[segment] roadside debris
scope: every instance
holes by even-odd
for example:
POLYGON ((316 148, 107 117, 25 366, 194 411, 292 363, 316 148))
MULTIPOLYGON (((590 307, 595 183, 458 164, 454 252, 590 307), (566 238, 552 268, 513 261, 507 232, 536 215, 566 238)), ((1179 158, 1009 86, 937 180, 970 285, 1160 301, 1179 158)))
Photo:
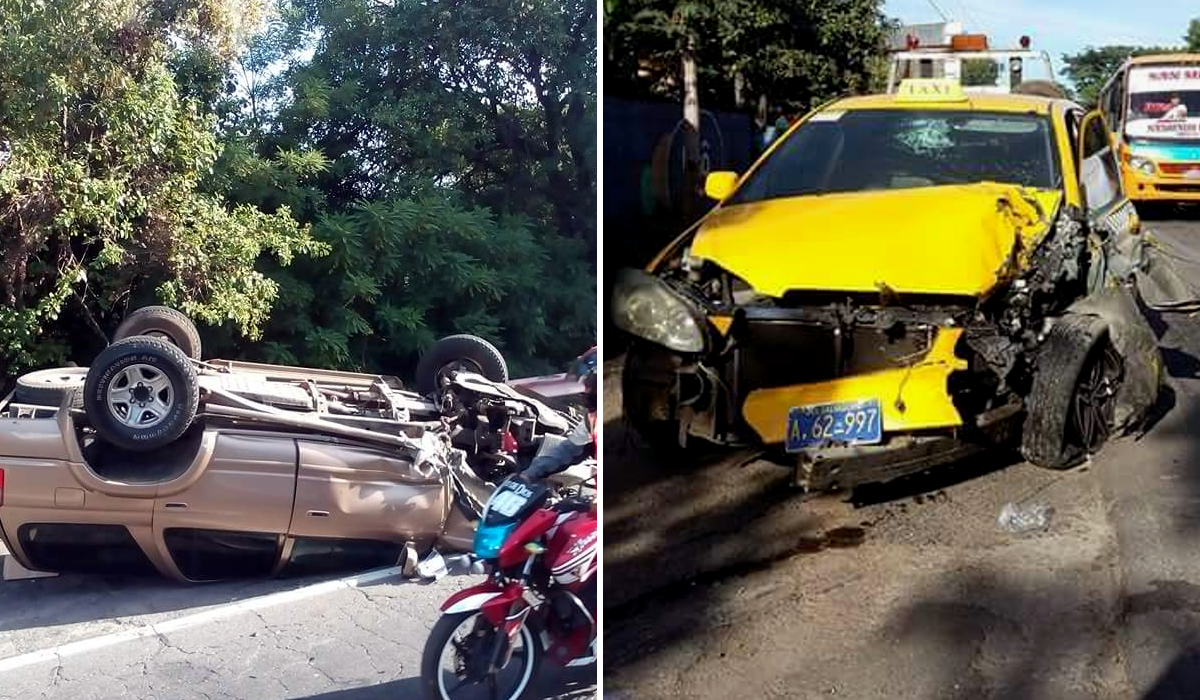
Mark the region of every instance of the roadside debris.
POLYGON ((434 548, 426 558, 419 563, 416 568, 416 573, 422 578, 436 580, 448 574, 446 562, 440 553, 434 548))
POLYGON ((998 527, 1002 531, 1014 534, 1042 530, 1047 528, 1054 513, 1054 507, 1045 504, 1037 503, 1023 505, 1011 502, 1003 505, 997 520, 998 527))

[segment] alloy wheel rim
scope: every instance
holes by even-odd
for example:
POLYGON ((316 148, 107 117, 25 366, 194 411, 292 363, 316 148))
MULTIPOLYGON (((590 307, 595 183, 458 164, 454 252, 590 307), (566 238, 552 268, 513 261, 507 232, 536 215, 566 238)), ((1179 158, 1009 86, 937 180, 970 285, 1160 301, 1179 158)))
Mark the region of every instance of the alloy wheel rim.
POLYGON ((173 384, 162 370, 147 364, 135 364, 122 369, 109 384, 107 392, 107 401, 110 414, 126 427, 141 429, 153 427, 161 423, 170 413, 175 404, 175 392, 173 384))
POLYGON ((1078 446, 1090 454, 1098 450, 1110 436, 1116 404, 1116 396, 1123 380, 1123 366, 1120 356, 1111 345, 1106 345, 1085 369, 1076 386, 1071 405, 1072 419, 1071 424, 1078 446))

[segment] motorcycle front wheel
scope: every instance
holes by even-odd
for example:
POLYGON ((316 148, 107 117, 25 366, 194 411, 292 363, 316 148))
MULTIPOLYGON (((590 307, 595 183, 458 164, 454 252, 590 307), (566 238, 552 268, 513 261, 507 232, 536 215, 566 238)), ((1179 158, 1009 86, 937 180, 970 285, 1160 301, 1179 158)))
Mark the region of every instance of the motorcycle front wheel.
POLYGON ((507 662, 494 673, 488 673, 493 648, 499 631, 477 611, 443 615, 434 626, 427 641, 422 658, 422 680, 429 700, 520 700, 531 685, 541 660, 542 650, 538 637, 527 623, 521 627, 513 643, 512 653, 507 662))

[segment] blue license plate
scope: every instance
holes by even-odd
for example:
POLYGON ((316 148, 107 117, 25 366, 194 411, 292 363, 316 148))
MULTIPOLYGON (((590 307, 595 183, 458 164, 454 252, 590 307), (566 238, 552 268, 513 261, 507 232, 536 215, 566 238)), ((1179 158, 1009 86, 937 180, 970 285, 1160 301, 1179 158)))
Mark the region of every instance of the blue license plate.
POLYGON ((811 405, 791 408, 788 416, 786 446, 787 452, 796 452, 808 447, 830 444, 868 444, 881 442, 881 411, 878 399, 868 399, 859 401, 811 405))

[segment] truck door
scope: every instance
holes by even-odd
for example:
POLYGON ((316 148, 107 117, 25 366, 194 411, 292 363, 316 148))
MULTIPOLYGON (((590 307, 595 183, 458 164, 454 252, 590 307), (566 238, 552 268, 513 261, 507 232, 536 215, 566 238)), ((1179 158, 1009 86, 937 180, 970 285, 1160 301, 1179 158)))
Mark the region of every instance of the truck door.
POLYGON ((223 432, 219 436, 210 462, 196 481, 175 493, 160 494, 156 499, 153 520, 156 544, 185 578, 197 581, 267 575, 275 570, 280 561, 292 514, 297 468, 295 439, 286 435, 223 432))
POLYGON ((306 573, 317 570, 387 566, 397 563, 406 542, 414 542, 420 549, 431 544, 440 535, 448 514, 447 488, 441 474, 424 475, 398 451, 390 448, 302 439, 297 441, 299 468, 295 504, 291 522, 287 570, 306 573))

